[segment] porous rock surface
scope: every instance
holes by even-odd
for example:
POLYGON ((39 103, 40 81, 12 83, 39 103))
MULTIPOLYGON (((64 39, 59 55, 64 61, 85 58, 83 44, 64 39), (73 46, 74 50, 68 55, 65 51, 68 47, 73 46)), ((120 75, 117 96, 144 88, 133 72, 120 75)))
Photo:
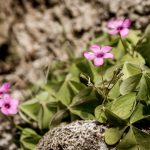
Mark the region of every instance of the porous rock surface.
POLYGON ((100 124, 96 121, 88 120, 90 121, 77 121, 70 124, 64 126, 60 126, 53 129, 46 133, 42 139, 41 139, 36 148, 36 150, 108 150, 112 149, 110 148, 105 144, 103 136, 106 127, 100 124))

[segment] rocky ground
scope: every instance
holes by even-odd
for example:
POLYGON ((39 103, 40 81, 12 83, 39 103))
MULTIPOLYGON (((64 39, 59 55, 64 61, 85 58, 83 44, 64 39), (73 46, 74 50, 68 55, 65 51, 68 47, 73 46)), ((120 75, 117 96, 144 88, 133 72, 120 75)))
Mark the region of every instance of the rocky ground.
MULTIPOLYGON (((36 83, 45 79, 45 71, 49 63, 56 59, 61 60, 67 59, 67 51, 74 53, 77 55, 84 50, 91 39, 97 36, 100 36, 101 32, 105 30, 106 21, 111 18, 122 17, 129 17, 133 21, 133 25, 136 29, 140 28, 144 29, 150 21, 150 0, 133 0, 135 1, 127 0, 73 0, 5 0, 1 0, 0 3, 0 83, 7 81, 11 82, 14 86, 15 90, 13 94, 21 99, 22 99, 24 91, 27 89, 28 83, 36 83)), ((10 125, 2 119, 0 121, 0 150, 9 150, 18 149, 13 143, 10 125)))

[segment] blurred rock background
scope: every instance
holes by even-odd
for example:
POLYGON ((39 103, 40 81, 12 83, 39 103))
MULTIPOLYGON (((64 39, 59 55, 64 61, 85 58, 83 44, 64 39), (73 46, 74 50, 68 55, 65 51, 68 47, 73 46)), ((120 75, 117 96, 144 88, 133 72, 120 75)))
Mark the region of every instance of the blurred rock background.
POLYGON ((71 51, 83 51, 88 43, 89 43, 90 39, 96 36, 100 36, 101 31, 105 29, 105 22, 111 18, 122 17, 129 17, 133 22, 136 28, 144 28, 150 21, 150 0, 133 0, 135 1, 127 0, 57 0, 1 0, 0 3, 0 81, 7 80, 12 80, 15 84, 19 77, 22 82, 18 84, 23 87, 25 81, 36 82, 44 77, 42 72, 43 68, 47 66, 49 62, 55 59, 59 59, 63 60, 66 59, 65 49, 69 49, 71 51))
MULTIPOLYGON (((100 36, 105 27, 106 23, 110 18, 129 17, 133 22, 133 27, 137 29, 144 29, 150 22, 150 0, 101 0, 0 0, 0 83, 7 81, 11 82, 17 90, 15 90, 14 95, 20 96, 19 90, 27 88, 28 83, 37 83, 37 81, 42 81, 45 77, 44 71, 53 60, 67 60, 66 50, 72 51, 77 55, 84 50, 91 39, 97 36, 100 36)), ((2 119, 0 119, 0 150, 8 150, 19 149, 13 144, 10 125, 2 119)))

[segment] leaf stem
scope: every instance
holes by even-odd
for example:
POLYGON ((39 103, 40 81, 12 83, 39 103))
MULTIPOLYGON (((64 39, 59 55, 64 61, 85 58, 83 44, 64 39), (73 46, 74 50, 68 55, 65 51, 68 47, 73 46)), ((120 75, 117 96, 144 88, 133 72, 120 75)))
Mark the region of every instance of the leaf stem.
POLYGON ((115 71, 107 87, 107 89, 105 93, 106 95, 104 100, 102 104, 103 105, 107 99, 110 91, 116 84, 117 82, 120 78, 121 77, 120 71, 118 72, 119 71, 115 71), (115 81, 115 82, 111 88, 110 90, 109 88, 110 86, 113 81, 115 81), (118 74, 120 74, 120 76, 117 77, 118 74), (116 79, 115 80, 115 78, 116 78, 116 79))
POLYGON ((128 53, 128 49, 127 51, 126 46, 120 34, 119 33, 120 39, 121 41, 125 51, 128 53))
MULTIPOLYGON (((113 80, 114 80, 115 74, 114 74, 112 78, 107 87, 107 91, 105 93, 106 95, 102 104, 103 105, 107 99, 108 98, 109 90, 110 92, 109 88, 113 80)), ((113 86, 114 86, 114 85, 113 84, 113 86)))
POLYGON ((104 83, 104 79, 102 71, 102 68, 100 68, 100 75, 102 80, 102 84, 103 88, 102 86, 103 90, 104 92, 105 87, 104 83))
POLYGON ((119 34, 121 42, 124 48, 125 52, 132 56, 133 58, 133 52, 132 54, 127 50, 126 45, 122 38, 120 34, 119 34))

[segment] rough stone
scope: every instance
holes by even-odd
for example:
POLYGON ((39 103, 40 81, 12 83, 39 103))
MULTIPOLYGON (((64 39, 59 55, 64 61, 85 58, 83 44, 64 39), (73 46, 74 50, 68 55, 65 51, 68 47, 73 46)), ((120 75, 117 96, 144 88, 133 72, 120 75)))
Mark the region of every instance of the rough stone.
POLYGON ((70 124, 57 127, 51 130, 45 134, 38 144, 36 148, 36 150, 109 150, 111 149, 115 150, 115 148, 110 148, 105 144, 103 135, 106 128, 106 127, 96 121, 88 120, 90 121, 77 121, 70 124))

